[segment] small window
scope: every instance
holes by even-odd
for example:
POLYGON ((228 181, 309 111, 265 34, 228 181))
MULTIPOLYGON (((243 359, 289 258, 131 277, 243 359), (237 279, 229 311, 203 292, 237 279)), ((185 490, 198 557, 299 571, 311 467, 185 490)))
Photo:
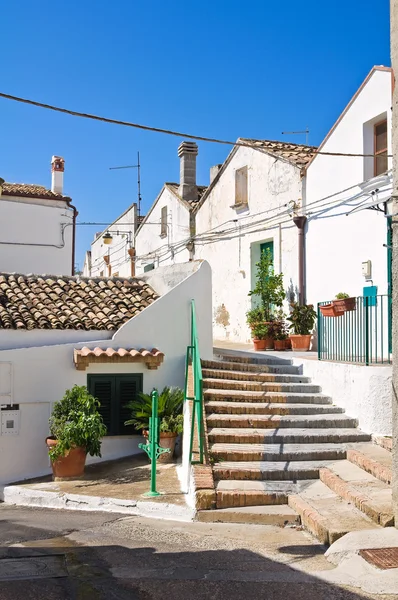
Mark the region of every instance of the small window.
POLYGON ((167 206, 163 206, 161 210, 161 232, 160 236, 162 237, 166 237, 167 235, 167 206))
POLYGON ((144 272, 150 272, 148 271, 154 270, 155 266, 154 263, 151 263, 144 266, 144 272))
POLYGON ((130 375, 88 375, 87 380, 87 384, 89 392, 100 401, 99 411, 103 418, 106 427, 108 436, 127 435, 138 434, 133 426, 125 426, 124 423, 131 418, 131 414, 130 410, 126 408, 126 404, 137 398, 142 389, 143 378, 142 374, 134 374, 130 375))
POLYGON ((102 277, 104 276, 104 271, 100 271, 100 272, 99 276, 102 277))
POLYGON ((387 156, 388 152, 387 129, 387 119, 374 126, 374 176, 380 175, 388 170, 388 160, 387 156))
POLYGON ((248 170, 247 166, 246 166, 235 171, 235 207, 244 206, 248 204, 248 170))

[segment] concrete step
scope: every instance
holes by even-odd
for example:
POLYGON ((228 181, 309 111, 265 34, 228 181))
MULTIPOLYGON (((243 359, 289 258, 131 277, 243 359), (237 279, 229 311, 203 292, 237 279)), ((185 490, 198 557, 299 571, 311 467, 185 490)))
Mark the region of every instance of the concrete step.
POLYGON ((204 378, 213 378, 219 380, 238 380, 260 382, 294 383, 311 383, 311 378, 298 374, 278 374, 258 372, 253 372, 237 370, 221 370, 217 368, 202 368, 202 374, 204 378))
POLYGON ((288 505, 300 515, 302 524, 324 544, 331 544, 347 533, 353 531, 380 528, 352 505, 346 502, 320 481, 315 481, 297 495, 290 495, 288 498, 288 505))
POLYGON ((392 480, 392 452, 372 443, 357 443, 347 450, 347 459, 375 477, 384 482, 390 484, 392 480))
POLYGON ((346 446, 343 444, 213 444, 210 449, 212 454, 217 461, 301 461, 341 460, 346 458, 346 446))
POLYGON ((286 393, 266 391, 249 391, 232 389, 230 390, 208 388, 204 390, 204 396, 205 400, 226 400, 230 402, 265 402, 283 403, 320 404, 332 404, 331 397, 317 393, 298 393, 290 392, 286 393))
POLYGON ((239 507, 199 511, 195 520, 202 522, 225 523, 236 523, 266 525, 270 525, 282 527, 289 526, 296 526, 300 524, 300 518, 295 511, 286 504, 280 505, 239 507))
POLYGON ((208 430, 208 438, 210 443, 240 443, 244 444, 275 443, 288 444, 305 443, 309 444, 328 443, 345 443, 365 441, 369 441, 371 436, 357 429, 346 429, 342 428, 324 429, 301 429, 297 428, 269 429, 219 428, 214 427, 208 430))
POLYGON ((204 389, 216 389, 229 390, 250 391, 268 393, 268 392, 295 393, 303 393, 310 394, 322 392, 320 386, 307 383, 282 383, 244 380, 245 374, 243 374, 243 379, 223 379, 208 377, 203 378, 203 385, 204 389))
POLYGON ((297 494, 309 484, 308 480, 297 483, 289 481, 266 481, 244 480, 219 480, 216 486, 216 502, 217 508, 224 508, 250 506, 255 506, 276 505, 287 504, 288 494, 297 494))
POLYGON ((227 371, 238 371, 259 373, 270 373, 293 374, 300 374, 301 367, 288 364, 257 364, 222 361, 202 360, 202 367, 205 369, 215 369, 227 371))
POLYGON ((384 527, 394 525, 394 517, 392 505, 392 491, 391 486, 382 482, 365 471, 347 460, 341 460, 320 470, 320 477, 321 481, 342 498, 354 505, 376 523, 384 527))
POLYGON ((257 357, 253 356, 241 355, 238 354, 219 351, 216 350, 214 353, 214 359, 225 362, 231 362, 243 364, 270 365, 268 364, 285 364, 289 365, 294 364, 292 360, 288 358, 282 358, 278 356, 273 356, 272 353, 268 355, 264 355, 257 357))
POLYGON ((234 414, 279 415, 304 415, 327 414, 339 414, 343 413, 343 409, 337 406, 321 404, 310 404, 267 402, 241 402, 235 401, 231 402, 215 401, 209 401, 205 403, 205 409, 207 414, 234 414))
POLYGON ((392 437, 390 436, 383 436, 373 435, 372 438, 373 443, 374 443, 380 446, 384 449, 390 451, 388 452, 392 452, 392 437))
POLYGON ((261 415, 241 414, 237 415, 231 414, 212 414, 207 417, 207 424, 209 428, 213 427, 220 428, 242 428, 246 429, 251 428, 267 429, 284 428, 340 428, 353 428, 357 426, 357 420, 344 414, 316 415, 261 415))
POLYGON ((312 461, 227 461, 213 464, 213 472, 215 480, 257 480, 280 481, 288 481, 295 482, 296 480, 315 479, 319 479, 319 469, 328 465, 330 461, 325 460, 319 461, 312 461))

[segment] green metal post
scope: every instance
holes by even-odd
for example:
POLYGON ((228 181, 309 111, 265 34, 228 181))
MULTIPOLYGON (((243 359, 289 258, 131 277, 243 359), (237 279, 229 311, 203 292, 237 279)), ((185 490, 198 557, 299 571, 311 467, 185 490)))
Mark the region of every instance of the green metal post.
POLYGON ((365 340, 365 363, 368 367, 369 363, 369 299, 366 295, 364 298, 365 310, 365 330, 364 334, 365 340))
POLYGON ((157 458, 163 453, 170 452, 170 449, 161 448, 159 444, 159 428, 158 405, 158 394, 157 390, 153 390, 152 395, 152 415, 149 419, 149 430, 148 443, 144 444, 139 444, 139 447, 147 453, 151 461, 151 490, 143 495, 151 497, 159 496, 160 494, 156 488, 156 466, 157 458))
POLYGON ((322 359, 321 358, 321 347, 320 349, 321 343, 321 336, 322 338, 321 329, 321 315, 320 306, 319 302, 317 306, 317 310, 318 334, 318 342, 317 346, 318 350, 318 360, 322 359))

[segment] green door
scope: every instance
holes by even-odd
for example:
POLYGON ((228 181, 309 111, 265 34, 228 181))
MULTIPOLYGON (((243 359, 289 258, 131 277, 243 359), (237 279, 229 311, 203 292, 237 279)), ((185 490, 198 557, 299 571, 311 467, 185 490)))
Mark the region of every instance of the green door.
POLYGON ((270 242, 267 242, 260 244, 260 253, 266 252, 268 250, 270 251, 272 259, 273 262, 274 258, 274 245, 273 241, 268 241, 270 242))

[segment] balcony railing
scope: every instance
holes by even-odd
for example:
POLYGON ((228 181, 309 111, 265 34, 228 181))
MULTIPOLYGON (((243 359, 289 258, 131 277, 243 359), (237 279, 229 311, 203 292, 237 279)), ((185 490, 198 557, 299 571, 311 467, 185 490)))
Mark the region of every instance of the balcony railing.
POLYGON ((377 364, 391 364, 391 295, 379 295, 366 297, 357 297, 346 310, 334 310, 334 316, 324 316, 323 312, 333 313, 332 307, 329 311, 324 307, 333 306, 331 302, 322 302, 318 304, 318 360, 337 361, 368 365, 377 364))

